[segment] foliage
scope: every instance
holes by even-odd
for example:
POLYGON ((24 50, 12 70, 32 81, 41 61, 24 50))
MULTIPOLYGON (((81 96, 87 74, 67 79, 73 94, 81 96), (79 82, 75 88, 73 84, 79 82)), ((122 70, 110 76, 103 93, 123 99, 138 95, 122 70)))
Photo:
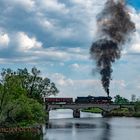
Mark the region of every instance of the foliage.
POLYGON ((97 108, 90 108, 82 110, 84 112, 97 113, 101 113, 103 111, 101 109, 97 108))
POLYGON ((10 133, 6 134, 8 133, 2 133, 4 134, 0 133, 0 140, 43 140, 43 134, 39 133, 31 132, 21 132, 23 133, 19 132, 21 133, 16 133, 12 134, 14 133, 10 133))
POLYGON ((117 95, 113 98, 115 98, 115 101, 113 101, 117 104, 125 104, 129 103, 129 100, 125 98, 120 96, 121 95, 117 95))
POLYGON ((123 114, 128 113, 129 113, 129 109, 127 108, 118 108, 120 109, 115 109, 110 112, 113 113, 125 113, 123 114))
POLYGON ((44 108, 43 99, 44 96, 54 95, 59 92, 58 91, 54 83, 53 83, 47 78, 43 78, 39 76, 40 71, 38 70, 34 67, 31 73, 29 73, 27 69, 18 69, 17 71, 13 71, 10 69, 3 69, 1 73, 0 86, 0 125, 23 125, 39 123, 43 122, 45 117, 45 112, 44 108))
POLYGON ((137 95, 133 94, 131 96, 131 102, 136 102, 136 96, 137 95))
POLYGON ((37 100, 40 102, 43 102, 42 97, 53 95, 55 95, 59 92, 54 83, 50 81, 50 79, 46 77, 44 78, 43 78, 39 76, 40 74, 40 70, 39 70, 35 67, 33 67, 31 71, 31 72, 30 74, 26 68, 24 69, 18 69, 17 73, 22 80, 22 86, 27 90, 28 96, 37 100))
POLYGON ((134 107, 135 107, 135 111, 138 112, 140 112, 140 101, 136 101, 138 102, 135 102, 134 107))

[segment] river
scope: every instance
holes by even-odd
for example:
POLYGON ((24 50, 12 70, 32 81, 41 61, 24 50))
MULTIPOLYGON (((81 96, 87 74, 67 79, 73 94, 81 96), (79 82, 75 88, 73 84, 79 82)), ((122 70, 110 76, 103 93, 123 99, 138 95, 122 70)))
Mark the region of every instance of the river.
POLYGON ((26 134, 16 134, 4 135, 0 134, 0 140, 140 140, 140 118, 115 117, 109 118, 104 118, 99 114, 85 113, 81 112, 81 117, 80 119, 76 118, 78 119, 73 118, 71 110, 52 110, 54 111, 50 111, 50 119, 48 125, 44 125, 43 128, 43 135, 35 135, 34 133, 26 134))
POLYGON ((74 119, 72 115, 72 111, 70 110, 56 110, 50 112, 50 119, 49 124, 45 127, 44 128, 44 133, 43 140, 140 140, 140 119, 138 118, 116 117, 108 118, 102 118, 100 114, 85 113, 81 112, 81 118, 79 119, 74 119))

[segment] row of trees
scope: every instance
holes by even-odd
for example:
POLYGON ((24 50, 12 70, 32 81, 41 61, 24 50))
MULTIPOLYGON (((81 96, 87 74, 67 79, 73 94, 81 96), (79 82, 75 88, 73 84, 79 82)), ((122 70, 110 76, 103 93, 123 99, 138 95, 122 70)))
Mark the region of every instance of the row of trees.
POLYGON ((43 105, 43 97, 52 95, 56 95, 58 92, 58 90, 53 82, 51 82, 49 78, 44 78, 40 76, 40 72, 37 68, 33 67, 30 73, 26 68, 24 69, 19 69, 15 71, 14 71, 10 69, 2 69, 0 77, 0 125, 6 124, 9 125, 9 124, 16 125, 23 125, 30 124, 39 123, 43 122, 45 117, 45 113, 43 105))
MULTIPOLYGON (((131 101, 129 101, 129 100, 125 98, 120 96, 121 95, 117 95, 113 98, 115 98, 114 103, 118 104, 122 104, 133 103, 135 108, 135 111, 139 113, 138 116, 140 116, 140 99, 135 97, 137 96, 133 94, 131 96, 131 101)), ((137 115, 137 114, 136 113, 136 115, 137 115)))
POLYGON ((123 104, 128 103, 135 103, 140 101, 140 99, 135 97, 137 96, 134 94, 131 95, 131 100, 129 100, 119 95, 117 95, 113 98, 115 99, 114 102, 120 104, 122 104, 125 103, 123 104))
POLYGON ((120 96, 121 95, 117 95, 113 98, 115 98, 114 103, 119 104, 124 104, 129 103, 129 100, 125 98, 120 96))

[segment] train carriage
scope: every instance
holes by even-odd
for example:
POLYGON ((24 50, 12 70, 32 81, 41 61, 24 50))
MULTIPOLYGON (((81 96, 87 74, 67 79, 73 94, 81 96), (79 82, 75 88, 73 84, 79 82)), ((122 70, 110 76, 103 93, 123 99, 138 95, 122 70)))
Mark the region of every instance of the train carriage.
POLYGON ((73 103, 73 98, 45 98, 45 102, 51 104, 59 104, 57 103, 62 104, 60 103, 64 104, 73 103))

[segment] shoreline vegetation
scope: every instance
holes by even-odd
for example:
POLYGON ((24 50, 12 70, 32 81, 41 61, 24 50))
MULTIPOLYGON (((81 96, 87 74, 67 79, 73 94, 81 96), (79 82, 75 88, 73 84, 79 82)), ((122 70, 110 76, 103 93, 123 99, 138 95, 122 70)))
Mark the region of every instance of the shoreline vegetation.
POLYGON ((32 129, 40 127, 41 125, 45 123, 46 113, 44 106, 44 102, 43 97, 52 95, 56 95, 59 92, 54 83, 47 77, 41 77, 40 74, 40 70, 39 70, 35 67, 33 67, 30 72, 25 68, 23 69, 12 70, 8 68, 9 69, 3 69, 0 72, 0 130, 2 130, 1 128, 4 128, 4 130, 10 129, 11 130, 17 130, 17 131, 22 129, 24 130, 28 130, 24 128, 27 128, 32 129), (19 129, 14 129, 17 128, 19 129))
MULTIPOLYGON (((115 109, 110 112, 109 112, 104 116, 107 117, 140 117, 140 111, 132 111, 127 108, 122 108, 118 109, 115 109)), ((98 113, 102 114, 102 110, 98 108, 88 108, 90 109, 85 109, 81 111, 83 112, 96 113, 100 114, 98 113)))
MULTIPOLYGON (((129 100, 125 98, 120 96, 121 95, 117 95, 113 98, 115 99, 113 103, 120 105, 121 104, 133 104, 134 106, 134 110, 126 108, 123 108, 115 109, 109 112, 107 112, 102 116, 109 117, 140 117, 140 99, 135 97, 137 96, 133 94, 131 96, 131 101, 129 101, 129 100)), ((94 113, 98 113, 102 114, 103 111, 101 109, 97 108, 90 108, 82 110, 84 112, 94 113)))
POLYGON ((22 132, 28 132, 37 133, 41 133, 42 131, 42 127, 10 127, 12 128, 9 127, 5 128, 7 127, 3 128, 0 128, 0 133, 15 133, 19 132, 17 133, 22 132))

